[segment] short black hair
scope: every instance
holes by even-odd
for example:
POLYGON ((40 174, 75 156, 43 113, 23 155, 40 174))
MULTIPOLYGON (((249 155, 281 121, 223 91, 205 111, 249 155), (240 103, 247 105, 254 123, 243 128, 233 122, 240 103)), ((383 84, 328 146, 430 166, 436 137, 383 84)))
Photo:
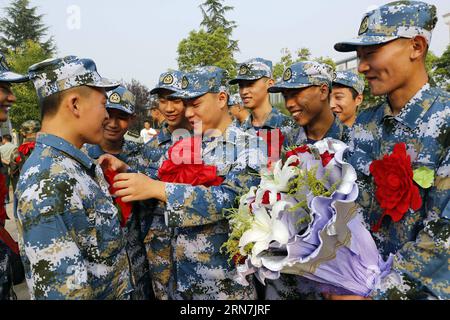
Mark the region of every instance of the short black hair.
POLYGON ((352 94, 353 100, 355 100, 358 96, 359 94, 354 88, 339 84, 335 83, 333 83, 333 88, 346 88, 350 90, 352 94))
POLYGON ((77 90, 82 96, 88 96, 91 92, 87 86, 79 86, 59 92, 53 94, 47 97, 46 97, 39 101, 39 105, 41 110, 41 120, 46 116, 54 116, 57 112, 61 103, 67 93, 77 90))
POLYGON ((6 134, 2 136, 2 139, 7 140, 9 142, 13 141, 12 140, 12 136, 8 134, 6 134))

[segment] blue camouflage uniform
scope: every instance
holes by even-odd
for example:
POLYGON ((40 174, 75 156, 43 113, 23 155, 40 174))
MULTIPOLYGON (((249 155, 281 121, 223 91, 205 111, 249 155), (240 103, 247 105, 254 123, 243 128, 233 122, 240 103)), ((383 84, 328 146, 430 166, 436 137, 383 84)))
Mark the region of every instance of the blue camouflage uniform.
MULTIPOLYGON (((148 262, 146 257, 146 253, 143 240, 145 235, 142 234, 141 225, 143 212, 140 203, 134 203, 131 217, 128 221, 125 229, 127 242, 127 252, 130 260, 134 290, 132 296, 132 300, 148 300, 152 296, 148 262)), ((120 110, 129 115, 135 115, 135 96, 122 85, 117 88, 108 92, 108 98, 106 106, 107 109, 115 109, 120 110)), ((112 154, 126 163, 132 168, 139 168, 148 166, 148 162, 143 156, 143 144, 123 139, 122 153, 112 154)), ((97 160, 101 155, 105 154, 100 145, 92 145, 86 144, 83 151, 93 159, 97 160)))
MULTIPOLYGON (((12 279, 11 272, 11 256, 12 252, 5 242, 0 239, 0 301, 11 298, 12 279)), ((0 52, 0 83, 5 84, 23 83, 29 80, 28 76, 18 74, 11 71, 6 63, 4 55, 0 52)), ((0 213, 0 228, 4 228, 4 219, 8 218, 0 213)), ((6 214, 5 208, 2 208, 2 211, 6 214)), ((5 206, 2 202, 1 207, 5 206)), ((6 178, 1 180, 6 181, 6 178)))
MULTIPOLYGON (((166 224, 174 229, 171 241, 173 264, 170 277, 169 297, 175 299, 215 300, 233 299, 256 299, 255 286, 243 287, 232 279, 237 274, 235 266, 229 263, 227 255, 221 251, 222 244, 228 240, 229 226, 223 210, 235 207, 237 197, 250 187, 259 184, 258 172, 261 164, 267 160, 257 147, 256 137, 245 133, 240 129, 231 124, 221 136, 215 137, 204 136, 202 140, 202 158, 205 164, 217 166, 217 175, 225 179, 220 186, 207 187, 170 183, 166 183, 167 201, 164 214, 166 224)), ((170 97, 184 99, 193 99, 208 93, 227 92, 223 69, 215 67, 201 67, 183 77, 182 89, 170 97)))
MULTIPOLYGON (((17 188, 18 205, 16 219, 19 235, 19 244, 28 286, 32 299, 128 299, 132 289, 130 279, 130 268, 125 248, 126 240, 120 226, 117 210, 108 191, 108 185, 99 166, 95 165, 92 160, 72 144, 57 136, 43 133, 38 136, 35 149, 22 168, 17 188)), ((110 90, 118 86, 118 83, 100 77, 92 60, 69 56, 64 58, 48 60, 30 67, 29 74, 35 85, 39 100, 67 89, 85 85, 104 88, 110 90)))
MULTIPOLYGON (((253 124, 253 115, 251 114, 241 125, 241 129, 248 133, 256 135, 258 131, 263 130, 271 131, 277 129, 279 129, 285 138, 283 144, 284 148, 289 146, 287 137, 288 137, 293 129, 297 129, 299 127, 292 118, 282 113, 276 108, 272 106, 272 111, 268 116, 263 126, 259 127, 255 127, 253 124)), ((272 69, 272 62, 261 58, 254 58, 242 63, 238 67, 238 75, 228 83, 231 85, 238 84, 242 81, 253 81, 258 80, 264 77, 269 78, 273 78, 272 69)))
MULTIPOLYGON (((391 273, 377 285, 372 298, 379 299, 450 299, 449 243, 450 227, 450 154, 449 150, 450 138, 450 94, 425 84, 405 106, 398 115, 394 115, 387 99, 379 105, 361 112, 351 132, 351 152, 348 160, 357 170, 360 189, 359 203, 365 210, 365 220, 369 230, 378 223, 382 215, 382 211, 375 197, 375 185, 369 170, 372 161, 382 159, 384 155, 391 154, 395 144, 402 142, 406 144, 408 153, 411 157, 413 170, 420 168, 427 168, 434 174, 432 186, 428 189, 418 186, 423 202, 421 209, 415 211, 410 209, 399 222, 393 222, 390 217, 384 217, 379 232, 371 232, 382 255, 386 258, 390 254, 396 254, 391 273)), ((429 42, 436 20, 436 7, 425 3, 413 1, 409 2, 402 1, 387 4, 369 13, 363 18, 358 39, 336 44, 335 48, 339 51, 351 51, 359 46, 380 44, 402 37, 409 38, 419 35, 424 36, 429 42)))

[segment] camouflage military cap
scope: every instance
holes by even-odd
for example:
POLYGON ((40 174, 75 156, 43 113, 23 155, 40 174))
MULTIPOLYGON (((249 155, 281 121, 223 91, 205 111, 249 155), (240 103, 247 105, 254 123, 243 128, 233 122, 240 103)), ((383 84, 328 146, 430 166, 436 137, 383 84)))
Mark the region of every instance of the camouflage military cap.
POLYGON ((41 127, 41 125, 39 121, 35 120, 28 120, 21 124, 21 128, 20 131, 25 134, 27 134, 36 133, 40 131, 41 127))
POLYGON ((56 93, 72 88, 80 86, 86 86, 104 88, 109 91, 119 86, 119 82, 114 81, 101 77, 98 73, 94 61, 90 59, 80 58, 73 56, 67 56, 63 58, 49 59, 33 65, 29 69, 29 77, 33 82, 37 92, 39 99, 42 99, 56 93))
POLYGON ((243 103, 241 97, 239 93, 237 93, 230 96, 228 102, 228 106, 231 107, 235 105, 243 105, 243 103))
POLYGON ((173 92, 174 92, 178 91, 182 89, 182 81, 183 77, 185 74, 183 72, 179 71, 171 71, 161 74, 160 76, 158 84, 155 88, 150 91, 150 94, 157 94, 163 89, 169 90, 173 92))
POLYGON ((332 67, 326 64, 313 61, 303 61, 294 64, 285 70, 282 79, 273 86, 268 89, 269 92, 274 93, 281 92, 287 89, 298 89, 318 85, 326 84, 331 88, 334 73, 332 67))
POLYGON ((356 47, 382 44, 400 38, 412 38, 418 35, 423 36, 429 44, 431 40, 432 32, 437 22, 437 14, 435 6, 419 1, 396 1, 384 5, 365 14, 362 20, 358 34, 358 37, 348 41, 337 43, 334 47, 337 51, 344 52, 356 51, 356 47))
POLYGON ((236 84, 243 80, 257 80, 263 78, 263 77, 272 78, 272 62, 261 58, 254 58, 242 63, 238 67, 238 74, 236 78, 231 80, 228 84, 232 85, 236 84))
POLYGON ((364 90, 365 86, 365 83, 363 79, 358 75, 353 72, 349 71, 338 71, 340 72, 336 72, 336 76, 333 81, 333 83, 339 84, 348 87, 353 88, 358 94, 362 94, 364 90))
POLYGON ((108 97, 106 107, 108 109, 117 109, 122 111, 128 114, 133 115, 135 112, 135 107, 136 99, 134 95, 122 85, 111 91, 109 91, 107 95, 108 97))
POLYGON ((197 67, 193 72, 188 73, 183 76, 181 90, 169 96, 169 98, 178 99, 194 99, 209 93, 228 92, 226 71, 216 66, 197 67))
POLYGON ((1 52, 0 54, 0 82, 15 83, 19 83, 28 81, 29 79, 27 75, 21 75, 10 71, 10 70, 6 62, 6 60, 3 54, 1 52))

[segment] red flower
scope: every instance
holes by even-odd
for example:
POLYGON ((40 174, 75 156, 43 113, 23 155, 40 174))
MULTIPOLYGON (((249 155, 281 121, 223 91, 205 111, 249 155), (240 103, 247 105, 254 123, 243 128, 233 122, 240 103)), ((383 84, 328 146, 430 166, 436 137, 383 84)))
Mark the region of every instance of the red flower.
MULTIPOLYGON (((289 157, 298 155, 304 153, 309 153, 311 152, 309 147, 308 145, 305 145, 298 147, 286 153, 286 158, 289 159, 289 157)), ((289 166, 298 166, 300 163, 300 161, 298 160, 294 162, 289 166)))
POLYGON ((281 152, 284 141, 284 137, 280 129, 276 128, 271 130, 262 129, 257 132, 258 137, 260 137, 266 142, 268 150, 269 168, 271 163, 280 159, 281 152))
POLYGON ((16 163, 20 163, 22 160, 20 154, 22 154, 26 156, 34 150, 36 141, 30 141, 32 142, 28 142, 24 143, 18 147, 19 156, 17 157, 16 157, 15 161, 16 163))
MULTIPOLYGON (((119 212, 119 216, 121 227, 125 227, 126 224, 128 220, 131 215, 132 208, 132 204, 123 202, 121 197, 115 197, 114 202, 119 212)), ((114 181, 114 179, 117 174, 117 172, 110 169, 108 169, 104 171, 104 175, 107 181, 110 186, 109 188, 109 192, 110 192, 112 196, 117 190, 117 189, 113 187, 114 181)))
POLYGON ((334 158, 334 154, 331 154, 327 151, 324 152, 324 153, 320 155, 322 160, 322 163, 323 167, 326 167, 330 161, 334 158))
MULTIPOLYGON (((270 191, 266 191, 263 196, 262 199, 262 204, 266 205, 270 204, 270 191)), ((281 199, 281 194, 279 193, 277 193, 277 201, 280 201, 281 199)))
POLYGON ((244 264, 247 258, 247 257, 240 255, 242 254, 237 253, 233 258, 233 263, 234 261, 235 265, 240 265, 244 264))
POLYGON ((196 137, 193 138, 183 139, 172 146, 168 151, 169 159, 163 162, 162 166, 158 169, 158 176, 160 180, 165 182, 189 184, 193 186, 202 185, 208 187, 221 185, 225 181, 223 177, 217 176, 217 169, 215 166, 205 165, 201 159, 201 141, 196 137))
POLYGON ((376 189, 375 197, 383 210, 383 214, 378 223, 373 228, 373 232, 378 232, 381 226, 382 220, 386 215, 390 216, 394 222, 399 222, 410 208, 415 211, 420 209, 422 205, 422 200, 418 188, 413 181, 413 171, 411 165, 411 158, 406 152, 406 145, 403 143, 399 143, 394 146, 393 154, 389 155, 385 155, 382 160, 374 160, 370 166, 370 171, 374 178, 376 189))

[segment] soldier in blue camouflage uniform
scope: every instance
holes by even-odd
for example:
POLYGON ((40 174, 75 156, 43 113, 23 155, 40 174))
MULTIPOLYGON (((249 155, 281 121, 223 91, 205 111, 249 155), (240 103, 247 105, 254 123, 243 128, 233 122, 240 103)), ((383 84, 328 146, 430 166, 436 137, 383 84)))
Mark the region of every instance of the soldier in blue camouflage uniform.
MULTIPOLYGON (((329 98, 332 85, 333 71, 331 67, 325 64, 311 61, 305 61, 294 64, 286 69, 281 80, 269 88, 269 92, 278 93, 282 93, 285 100, 286 106, 299 126, 297 129, 292 130, 287 138, 289 147, 299 146, 305 144, 312 144, 324 138, 334 138, 340 140, 345 140, 345 128, 338 118, 333 115, 329 105, 329 98)), ((323 298, 310 288, 315 286, 311 281, 305 279, 294 275, 282 274, 280 278, 276 280, 268 280, 266 287, 266 300, 320 299, 323 298)))
MULTIPOLYGON (((157 136, 150 140, 145 146, 143 152, 143 157, 150 163, 147 167, 140 170, 153 179, 158 179, 158 170, 161 165, 165 155, 170 147, 184 135, 189 137, 191 127, 185 116, 185 109, 183 103, 180 99, 168 99, 169 95, 181 89, 181 84, 184 73, 177 71, 169 71, 160 75, 159 81, 157 86, 151 90, 151 94, 157 95, 159 111, 165 116, 166 120, 157 136)), ((143 234, 145 234, 144 242, 150 267, 151 279, 156 298, 160 300, 169 300, 168 289, 171 269, 172 265, 171 250, 171 240, 173 233, 173 229, 167 226, 164 219, 165 204, 155 199, 151 199, 140 203, 145 213, 142 223, 143 234)))
MULTIPOLYGON (((268 90, 274 83, 272 71, 272 62, 261 58, 255 58, 242 63, 238 67, 238 74, 235 79, 229 81, 230 85, 239 84, 239 92, 245 107, 251 112, 250 116, 241 125, 241 129, 251 134, 256 134, 261 130, 267 131, 267 135, 271 134, 272 143, 268 147, 270 151, 278 142, 273 131, 279 129, 284 137, 289 136, 292 129, 297 128, 296 124, 290 117, 283 114, 276 108, 271 105, 270 96, 268 90)), ((279 159, 280 153, 268 156, 273 162, 279 159)), ((286 138, 282 146, 288 147, 288 141, 286 138)), ((265 132, 259 134, 264 137, 265 132)))
POLYGON ((166 203, 164 215, 166 225, 174 229, 171 256, 173 264, 170 274, 168 293, 170 299, 192 299, 197 300, 216 299, 255 299, 256 294, 253 286, 243 287, 232 279, 236 274, 236 268, 228 263, 228 258, 221 250, 221 246, 228 238, 229 226, 223 210, 234 206, 238 196, 248 188, 259 183, 259 178, 256 174, 260 168, 260 163, 265 163, 266 159, 257 146, 256 137, 245 133, 240 129, 233 125, 227 109, 228 96, 224 81, 224 71, 216 67, 201 67, 183 77, 182 90, 170 96, 184 101, 186 108, 186 116, 194 127, 202 133, 202 158, 206 165, 214 165, 217 169, 217 175, 223 177, 224 181, 220 186, 210 187, 161 182, 140 174, 122 174, 117 177, 116 187, 120 189, 116 194, 123 197, 123 201, 133 201, 154 198, 166 203))
POLYGON ((450 134, 450 97, 448 93, 430 86, 425 66, 425 59, 433 30, 437 21, 436 6, 414 1, 399 1, 384 5, 364 15, 357 39, 336 44, 335 49, 339 51, 356 51, 360 60, 358 71, 367 77, 372 94, 378 96, 387 95, 387 99, 379 105, 361 112, 352 131, 352 153, 349 160, 357 170, 360 187, 359 203, 365 208, 365 219, 369 230, 376 225, 381 229, 372 233, 382 255, 396 254, 390 275, 377 285, 373 299, 450 299, 449 245, 450 191, 450 154, 449 150, 450 134), (383 212, 375 197, 375 184, 368 168, 372 161, 382 159, 384 155, 393 153, 394 144, 405 143, 412 162, 412 170, 421 169, 429 173, 429 186, 415 179, 423 201, 422 208, 416 211, 409 209, 400 221, 394 222, 388 215, 381 220, 383 212))
MULTIPOLYGON (((123 139, 123 138, 135 116, 135 96, 123 86, 119 87, 107 93, 108 99, 106 106, 109 115, 109 119, 104 124, 104 133, 102 142, 97 145, 86 144, 83 151, 88 154, 91 158, 96 160, 103 154, 108 153, 129 164, 131 168, 137 168, 146 167, 149 163, 143 157, 143 144, 123 139)), ((134 290, 132 294, 132 300, 149 300, 152 296, 149 273, 149 268, 143 240, 145 235, 142 234, 141 225, 143 212, 140 204, 134 204, 132 214, 126 225, 127 251, 132 269, 133 283, 134 290)))
MULTIPOLYGON (((0 122, 5 122, 7 119, 9 108, 15 103, 16 98, 11 89, 11 84, 25 82, 29 80, 28 76, 26 76, 11 72, 5 61, 3 54, 0 52, 0 122)), ((10 248, 0 238, 0 300, 11 299, 12 282, 10 261, 12 252, 10 248)), ((4 228, 6 219, 7 219, 4 203, 0 203, 0 228, 4 228)), ((5 183, 6 181, 5 177, 0 177, 0 182, 5 183)), ((2 195, 2 199, 6 198, 6 195, 2 195)))
POLYGON ((351 71, 340 71, 336 72, 336 76, 333 80, 331 98, 330 103, 331 109, 341 122, 348 127, 352 127, 356 119, 358 108, 362 103, 364 99, 363 92, 364 92, 365 84, 364 80, 358 75, 351 71))
POLYGON ((106 108, 106 92, 115 88, 120 84, 101 77, 97 72, 95 64, 92 60, 69 56, 62 58, 50 59, 29 67, 29 75, 35 86, 43 116, 41 132, 38 136, 35 149, 23 167, 17 188, 18 205, 16 219, 19 235, 19 243, 28 285, 32 299, 128 299, 131 291, 130 268, 125 248, 126 240, 120 226, 117 210, 108 191, 108 185, 99 166, 80 150, 84 143, 99 144, 103 137, 103 122, 109 117, 106 108))

